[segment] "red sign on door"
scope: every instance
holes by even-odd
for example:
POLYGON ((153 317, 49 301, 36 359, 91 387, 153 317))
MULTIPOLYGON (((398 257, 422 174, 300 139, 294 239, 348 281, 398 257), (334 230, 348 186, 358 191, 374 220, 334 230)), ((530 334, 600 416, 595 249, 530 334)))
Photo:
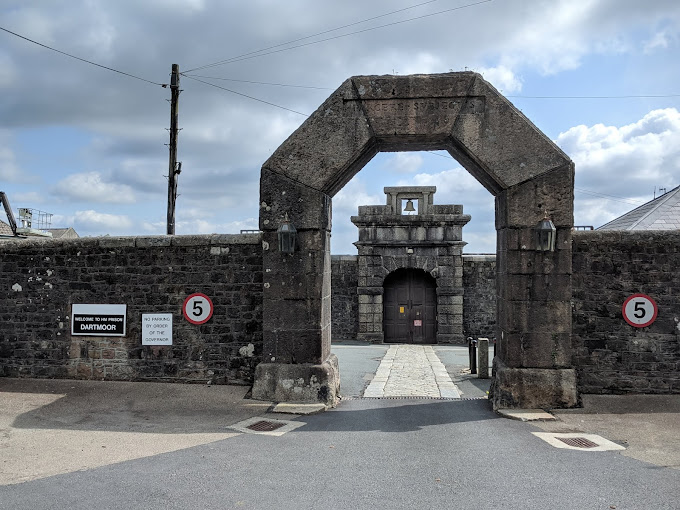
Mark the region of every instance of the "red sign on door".
POLYGON ((417 320, 419 319, 415 320, 414 321, 414 326, 418 327, 422 327, 422 320, 417 320))

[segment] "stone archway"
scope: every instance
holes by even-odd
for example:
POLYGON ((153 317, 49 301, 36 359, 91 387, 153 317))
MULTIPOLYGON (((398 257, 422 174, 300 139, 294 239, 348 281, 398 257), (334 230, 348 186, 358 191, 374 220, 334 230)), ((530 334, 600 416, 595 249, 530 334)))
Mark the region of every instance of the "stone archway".
POLYGON ((253 397, 267 400, 335 402, 339 384, 337 361, 331 353, 330 258, 331 198, 379 151, 446 150, 495 196, 497 240, 497 356, 494 374, 493 397, 495 407, 560 407, 576 405, 575 373, 571 366, 571 229, 573 225, 573 162, 497 91, 477 73, 463 72, 434 75, 390 76, 360 76, 347 79, 271 156, 262 167, 260 187, 260 228, 263 232, 264 295, 263 310, 263 362, 256 368, 253 397), (555 252, 536 252, 534 228, 547 210, 558 231, 555 252), (298 230, 298 249, 292 254, 279 253, 276 230, 287 215, 298 230))

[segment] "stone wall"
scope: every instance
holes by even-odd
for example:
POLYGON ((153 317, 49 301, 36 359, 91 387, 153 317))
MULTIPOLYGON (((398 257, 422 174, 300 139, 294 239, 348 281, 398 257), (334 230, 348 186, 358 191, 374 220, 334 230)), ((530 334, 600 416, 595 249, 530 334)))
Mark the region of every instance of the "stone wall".
POLYGON ((493 341, 495 336, 496 314, 496 255, 469 255, 463 254, 463 286, 464 290, 463 301, 463 331, 466 338, 471 337, 475 338, 486 337, 493 341))
POLYGON ((255 235, 93 238, 45 241, 10 241, 0 244, 0 376, 72 378, 122 380, 149 380, 246 384, 251 382, 255 366, 260 360, 262 349, 262 259, 261 236, 255 235), (70 336, 71 306, 75 304, 127 304, 127 333, 125 337, 70 336), (141 313, 173 313, 173 346, 141 346, 141 313), (192 325, 182 315, 183 299, 195 292, 202 292, 212 299, 215 308, 212 318, 204 325, 192 325))
POLYGON ((358 265, 357 256, 344 255, 331 257, 332 277, 332 338, 333 342, 351 340, 356 340, 358 331, 358 298, 357 294, 358 276, 358 265))
POLYGON ((584 393, 680 393, 680 232, 656 232, 597 231, 574 233, 573 250, 573 329, 574 363, 577 368, 579 390, 584 393), (622 304, 627 297, 636 293, 645 293, 655 300, 659 308, 657 320, 647 328, 636 328, 627 324, 622 317, 622 304))
MULTIPOLYGON (((59 377, 120 380, 148 380, 250 384, 255 366, 262 358, 262 278, 261 237, 257 235, 215 235, 203 236, 101 238, 43 241, 8 241, 0 244, 0 376, 24 377, 59 377), (70 336, 70 319, 72 303, 98 303, 127 304, 127 335, 123 337, 70 336), (173 345, 166 347, 141 345, 141 313, 173 313, 173 345), (212 319, 198 327, 187 322, 180 311, 185 298, 193 292, 202 292, 211 297, 216 308, 212 319)), ((577 368, 580 393, 680 393, 680 232, 657 233, 599 232, 574 232, 573 249, 573 364, 577 368), (621 306, 626 297, 638 292, 651 295, 660 307, 657 322, 646 328, 632 328, 622 319, 621 306)), ((495 255, 464 255, 463 266, 465 336, 494 338, 495 304, 495 255)), ((356 340, 358 331, 357 256, 333 256, 332 261, 332 328, 334 341, 356 340)))

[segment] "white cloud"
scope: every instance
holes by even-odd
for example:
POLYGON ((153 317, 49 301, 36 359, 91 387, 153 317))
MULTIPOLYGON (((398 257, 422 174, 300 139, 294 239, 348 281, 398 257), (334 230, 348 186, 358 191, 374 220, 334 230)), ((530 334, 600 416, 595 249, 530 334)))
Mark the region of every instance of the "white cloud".
POLYGON ((680 172, 680 113, 674 107, 650 112, 637 122, 620 127, 599 124, 589 127, 582 125, 574 127, 559 135, 556 142, 575 161, 577 176, 582 177, 581 183, 600 184, 608 183, 607 189, 626 189, 632 192, 632 196, 637 196, 640 186, 646 186, 651 190, 654 185, 674 182, 680 172))
POLYGON ((576 175, 576 193, 575 214, 577 223, 598 226, 634 208, 634 203, 622 203, 615 198, 632 199, 642 203, 651 199, 655 188, 662 187, 672 188, 679 184, 680 166, 680 113, 674 107, 652 111, 636 122, 619 127, 600 124, 588 127, 584 125, 576 126, 559 135, 556 142, 575 161, 576 175), (578 189, 589 191, 596 190, 616 200, 595 199, 578 189))
POLYGON ((358 206, 369 205, 385 205, 385 195, 372 194, 367 191, 365 182, 360 178, 355 177, 339 192, 333 198, 333 212, 334 216, 347 216, 358 215, 358 206))
POLYGON ((107 181, 99 172, 87 172, 89 173, 72 174, 58 183, 51 192, 58 197, 73 201, 94 202, 129 204, 135 202, 134 192, 130 186, 107 181))
POLYGON ((12 199, 18 204, 26 204, 21 207, 31 207, 32 204, 42 204, 46 202, 45 196, 44 194, 33 191, 18 193, 14 193, 12 199))
POLYGON ((0 179, 11 182, 16 182, 22 179, 22 175, 16 163, 14 152, 10 149, 5 147, 0 147, 0 179))
MULTIPOLYGON (((120 232, 124 232, 133 227, 133 222, 127 215, 118 215, 98 212, 94 210, 87 210, 83 211, 76 211, 73 217, 72 225, 80 235, 90 233, 96 235, 114 234, 120 232)), ((70 218, 63 218, 68 220, 70 218)))
POLYGON ((478 72, 483 75, 483 77, 503 94, 518 92, 522 90, 522 83, 512 70, 504 65, 500 65, 496 67, 485 68, 483 67, 478 69, 478 72))
POLYGON ((14 84, 16 80, 17 74, 17 70, 14 62, 10 55, 0 51, 0 87, 8 87, 14 84))
POLYGON ((395 154, 385 162, 384 167, 390 171, 399 174, 408 174, 413 173, 420 169, 423 163, 423 157, 417 153, 409 152, 400 152, 395 154))
POLYGON ((644 42, 643 52, 647 54, 653 53, 657 49, 667 49, 672 40, 676 39, 673 34, 671 34, 666 30, 661 31, 657 32, 650 38, 644 42))
MULTIPOLYGON (((188 219, 177 220, 175 226, 176 234, 181 235, 206 234, 218 233, 219 234, 238 234, 242 230, 258 230, 258 218, 246 218, 248 219, 221 223, 206 218, 204 213, 202 218, 197 215, 190 214, 184 217, 188 219)), ((141 226, 144 232, 148 234, 165 234, 167 225, 166 222, 143 222, 141 226)))
POLYGON ((398 186, 437 186, 437 196, 440 200, 448 200, 456 195, 460 201, 462 193, 481 189, 479 182, 462 167, 459 167, 432 174, 430 173, 420 173, 413 176, 408 179, 403 179, 398 182, 398 186))
MULTIPOLYGON (((387 0, 343 3, 341 11, 323 2, 251 0, 250 2, 206 2, 205 0, 24 0, 0 6, 4 26, 62 50, 156 82, 167 82, 171 62, 181 62, 182 71, 269 46, 277 53, 195 72, 206 76, 327 88, 331 90, 213 81, 215 84, 284 107, 311 114, 333 90, 352 74, 403 74, 479 69, 494 86, 509 94, 521 90, 543 95, 565 94, 570 86, 632 92, 671 93, 679 72, 672 64, 680 25, 680 3, 672 0, 502 0, 282 52, 281 43, 389 12, 397 8, 387 0), (640 57, 645 46, 654 51, 653 59, 613 59, 606 76, 577 71, 583 61, 592 64, 593 58, 629 52, 640 57), (648 91, 630 77, 654 76, 648 91), (225 20, 238 20, 225 30, 225 20)), ((0 181, 21 179, 20 171, 43 175, 43 182, 10 192, 39 192, 54 202, 44 208, 72 215, 74 204, 55 200, 49 189, 70 200, 120 204, 109 211, 136 218, 131 228, 143 230, 141 222, 160 223, 150 231, 164 232, 169 90, 82 63, 5 34, 6 44, 0 51, 0 116, 12 142, 4 143, 0 137, 0 181)), ((270 154, 304 121, 303 117, 254 100, 183 78, 178 159, 184 163, 179 183, 177 222, 188 232, 229 230, 229 223, 257 216, 259 169, 270 154), (198 217, 189 208, 211 211, 211 216, 198 217)), ((649 139, 640 138, 626 156, 614 157, 606 143, 619 144, 605 126, 612 123, 614 102, 574 102, 574 114, 565 120, 562 103, 541 101, 539 124, 558 134, 574 124, 603 122, 600 149, 590 148, 590 165, 610 163, 628 171, 639 146, 648 145, 641 164, 664 158, 664 165, 652 165, 657 173, 651 180, 664 180, 663 167, 668 161, 659 131, 665 129, 662 122, 640 127, 649 139)), ((475 219, 489 214, 489 194, 465 186, 477 183, 463 171, 457 174, 416 167, 417 158, 404 153, 396 169, 406 172, 383 184, 394 185, 400 176, 407 184, 437 185, 436 203, 463 203, 474 221, 466 229, 469 233, 475 219)), ((334 198, 335 216, 356 214, 357 205, 384 203, 381 187, 351 188, 334 198)), ((435 3, 300 42, 303 44, 446 9, 435 3)), ((577 178, 604 192, 625 179, 580 171, 577 178)), ((348 239, 356 240, 356 228, 334 231, 334 244, 346 231, 348 239)), ((616 111, 625 113, 641 103, 628 102, 616 111)), ((591 144, 598 132, 583 133, 591 144)))
POLYGON ((394 69, 396 73, 402 75, 441 72, 445 66, 440 56, 434 54, 430 52, 421 52, 416 55, 414 59, 405 62, 399 55, 394 55, 394 69))
POLYGON ((468 243, 469 246, 474 247, 474 249, 469 249, 464 246, 464 253, 468 254, 473 253, 492 254, 496 253, 496 231, 493 229, 487 229, 482 232, 469 231, 465 226, 463 232, 463 240, 468 243))
POLYGON ((367 191, 366 181, 359 176, 355 176, 343 189, 334 196, 332 204, 333 210, 332 247, 333 253, 351 254, 355 254, 356 250, 352 243, 358 240, 358 232, 356 226, 349 221, 349 217, 358 215, 358 207, 366 205, 384 205, 386 201, 384 194, 372 194, 367 191))

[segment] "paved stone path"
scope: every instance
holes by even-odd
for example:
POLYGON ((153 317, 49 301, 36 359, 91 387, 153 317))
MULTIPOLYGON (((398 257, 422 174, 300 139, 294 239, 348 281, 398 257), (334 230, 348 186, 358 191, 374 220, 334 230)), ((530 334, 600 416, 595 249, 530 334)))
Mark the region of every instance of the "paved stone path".
POLYGON ((413 345, 392 345, 382 359, 374 377, 364 393, 363 397, 389 397, 412 396, 460 398, 460 392, 449 376, 444 365, 440 360, 431 346, 413 345))

